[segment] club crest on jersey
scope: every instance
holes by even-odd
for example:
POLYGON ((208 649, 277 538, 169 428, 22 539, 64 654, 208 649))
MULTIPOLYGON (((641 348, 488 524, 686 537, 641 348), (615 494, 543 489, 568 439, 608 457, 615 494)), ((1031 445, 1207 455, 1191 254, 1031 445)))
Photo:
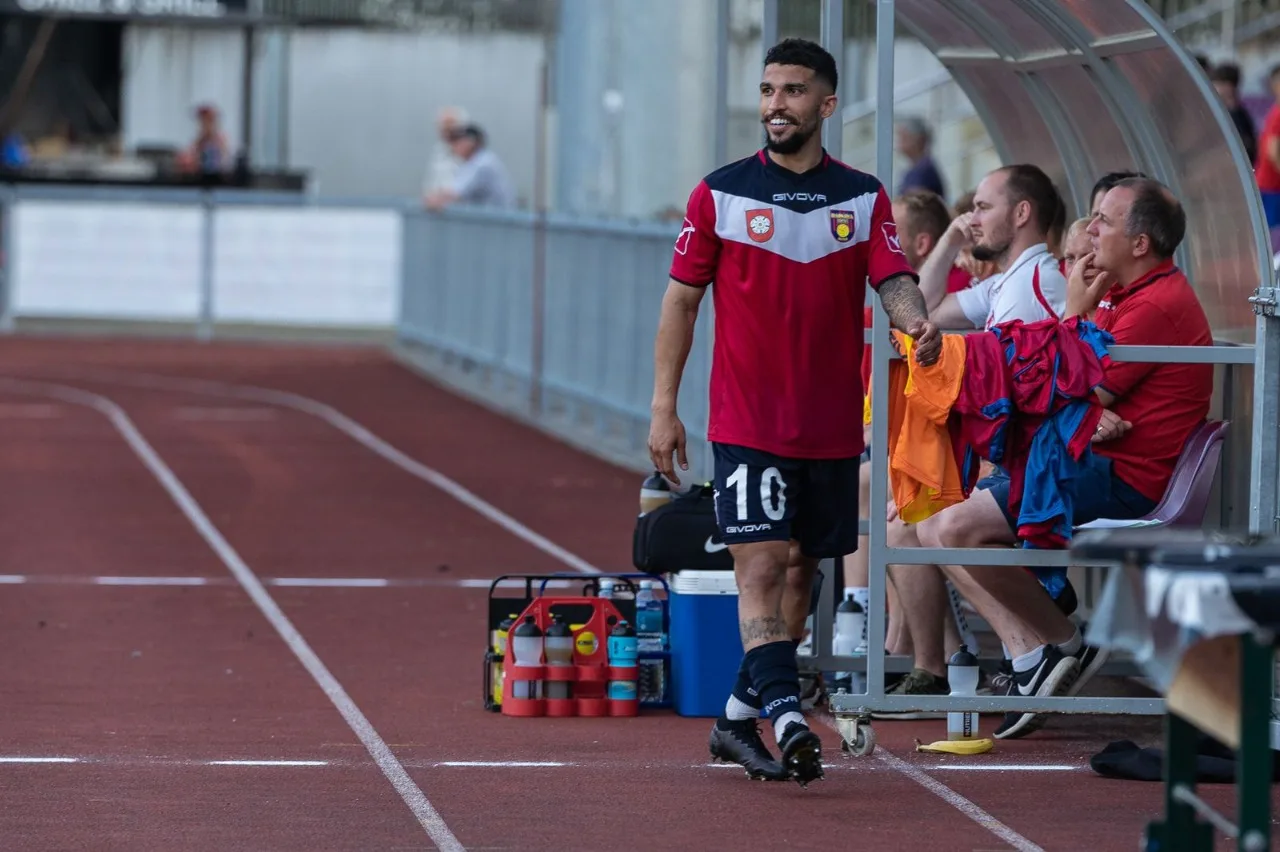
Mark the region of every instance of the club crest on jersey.
POLYGON ((895 223, 887 222, 882 224, 882 231, 887 247, 892 251, 905 256, 901 246, 900 241, 895 223))
POLYGON ((851 240, 854 234, 855 219, 853 211, 847 210, 831 209, 829 213, 831 231, 837 242, 845 243, 851 240))
POLYGON ((774 234, 774 218, 772 208, 748 209, 745 214, 748 238, 761 243, 768 241, 774 234))

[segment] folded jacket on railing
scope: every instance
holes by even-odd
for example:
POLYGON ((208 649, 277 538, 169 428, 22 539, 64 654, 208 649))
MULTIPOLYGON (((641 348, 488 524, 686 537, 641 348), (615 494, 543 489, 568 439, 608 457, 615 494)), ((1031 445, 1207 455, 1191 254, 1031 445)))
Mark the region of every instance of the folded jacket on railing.
POLYGON ((965 376, 954 412, 959 416, 956 438, 964 483, 972 488, 980 456, 1002 467, 1010 479, 1009 513, 1017 519, 1017 534, 1027 548, 1061 548, 1070 540, 1075 498, 1074 481, 1079 470, 1092 459, 1091 439, 1104 411, 1094 392, 1101 383, 1111 337, 1089 322, 1072 318, 1064 322, 1049 320, 1030 323, 1015 321, 995 326, 987 333, 972 335, 967 346, 965 376))
MULTIPOLYGON (((1103 413, 1094 391, 1101 382, 1112 337, 1089 322, 1073 318, 1066 321, 1009 322, 975 335, 943 335, 942 353, 937 363, 925 368, 914 362, 911 338, 895 330, 891 340, 903 359, 891 362, 888 376, 890 487, 901 519, 914 524, 968 497, 978 479, 981 458, 1001 466, 1010 478, 1009 514, 1017 519, 1017 534, 1027 548, 1061 548, 1070 540, 1075 498, 1074 481, 1082 466, 1090 461, 1092 436, 1103 413)), ((870 423, 870 394, 863 417, 870 423)))

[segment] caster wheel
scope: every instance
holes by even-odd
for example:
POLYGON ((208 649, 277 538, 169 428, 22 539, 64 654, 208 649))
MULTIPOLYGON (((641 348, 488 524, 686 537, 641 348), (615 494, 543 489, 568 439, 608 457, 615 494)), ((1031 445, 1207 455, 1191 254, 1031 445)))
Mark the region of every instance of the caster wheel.
POLYGON ((853 755, 860 757, 868 756, 874 753, 876 745, 876 738, 874 730, 870 726, 865 727, 859 726, 856 732, 854 741, 851 747, 846 743, 847 750, 851 751, 853 755))

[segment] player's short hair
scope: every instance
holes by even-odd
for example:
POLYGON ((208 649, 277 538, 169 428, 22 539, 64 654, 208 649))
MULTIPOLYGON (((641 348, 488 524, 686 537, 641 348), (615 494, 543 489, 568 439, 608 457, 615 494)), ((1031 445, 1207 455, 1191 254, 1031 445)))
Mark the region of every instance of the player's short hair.
POLYGON ((1040 232, 1047 235, 1055 234, 1060 235, 1066 220, 1065 203, 1053 182, 1043 170, 1032 164, 1021 163, 1001 168, 1007 177, 1005 191, 1012 206, 1026 200, 1032 205, 1036 226, 1040 232))
POLYGON ((825 80, 830 86, 833 93, 838 89, 838 73, 834 57, 820 45, 808 40, 797 38, 788 38, 771 47, 765 57, 764 65, 793 65, 807 68, 813 71, 815 77, 825 80))
POLYGON ((912 234, 921 233, 929 233, 935 242, 940 239, 950 224, 951 216, 942 197, 929 190, 916 189, 906 192, 894 199, 894 203, 902 205, 904 209, 904 221, 897 223, 912 234))
POLYGON ((1227 62, 1216 66, 1210 73, 1210 79, 1214 82, 1224 82, 1236 89, 1240 88, 1242 75, 1240 67, 1236 63, 1227 62))
POLYGON ((1185 236, 1186 220, 1184 209, 1172 192, 1160 182, 1150 178, 1131 178, 1119 183, 1116 188, 1132 189, 1134 196, 1125 220, 1125 233, 1130 237, 1147 234, 1154 254, 1162 260, 1173 256, 1185 236))
POLYGON ((1108 172, 1100 177, 1094 185, 1089 197, 1090 203, 1096 198, 1099 192, 1105 192, 1113 188, 1122 181, 1134 178, 1143 178, 1147 177, 1143 172, 1122 170, 1108 172))

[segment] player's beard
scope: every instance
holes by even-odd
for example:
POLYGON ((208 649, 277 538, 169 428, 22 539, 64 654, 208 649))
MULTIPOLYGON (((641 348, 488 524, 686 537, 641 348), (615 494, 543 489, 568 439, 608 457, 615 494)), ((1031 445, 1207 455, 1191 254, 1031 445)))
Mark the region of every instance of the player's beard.
POLYGON ((1008 252, 1012 243, 1012 222, 1005 222, 997 233, 989 235, 994 238, 989 242, 979 242, 972 247, 971 252, 974 259, 981 262, 1000 261, 1008 252))
POLYGON ((767 150, 782 155, 789 155, 797 153, 817 131, 819 126, 818 121, 805 122, 797 121, 789 135, 780 140, 775 140, 769 132, 768 123, 774 116, 770 116, 761 122, 765 125, 766 145, 767 150))

